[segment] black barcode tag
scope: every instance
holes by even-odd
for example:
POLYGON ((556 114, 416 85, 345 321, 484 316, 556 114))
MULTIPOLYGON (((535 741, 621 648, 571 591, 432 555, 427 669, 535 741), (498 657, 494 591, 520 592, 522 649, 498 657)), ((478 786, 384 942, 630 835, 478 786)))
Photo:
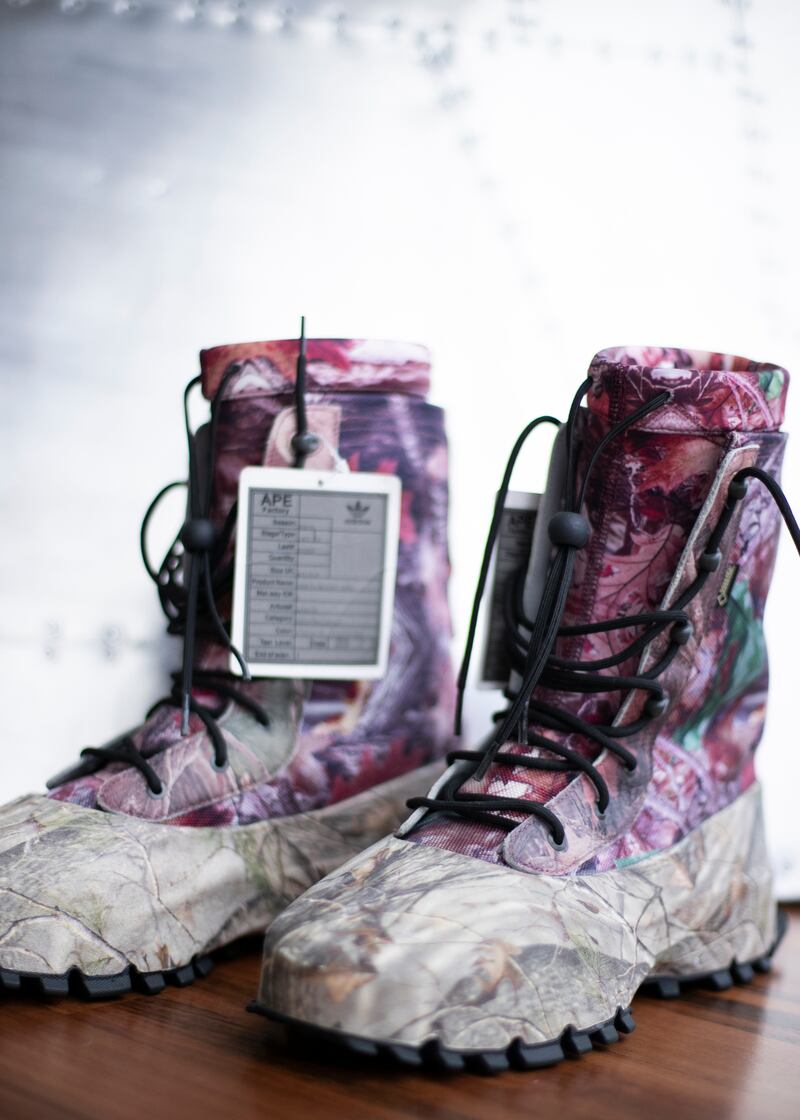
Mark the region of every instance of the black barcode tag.
POLYGON ((508 639, 505 618, 505 602, 513 581, 518 577, 523 580, 530 555, 532 537, 540 498, 539 494, 512 491, 507 494, 494 554, 489 583, 490 588, 489 611, 485 626, 484 652, 480 685, 487 688, 505 688, 508 684, 511 668, 508 652, 508 639))
MULTIPOLYGON (((288 677, 304 679, 375 679, 384 676, 388 660, 397 562, 401 487, 399 479, 391 475, 248 467, 240 475, 233 611, 233 639, 254 677, 288 677)), ((241 672, 232 657, 231 671, 241 672)))

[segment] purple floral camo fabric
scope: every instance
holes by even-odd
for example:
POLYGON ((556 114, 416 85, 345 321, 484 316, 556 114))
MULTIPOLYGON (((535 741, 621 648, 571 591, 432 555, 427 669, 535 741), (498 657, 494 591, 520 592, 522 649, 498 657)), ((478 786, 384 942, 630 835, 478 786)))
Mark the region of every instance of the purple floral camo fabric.
MULTIPOLYGON (((243 686, 268 710, 271 725, 264 729, 249 713, 232 704, 219 721, 227 742, 230 765, 220 771, 210 766, 211 748, 203 723, 193 714, 189 736, 180 738, 180 713, 174 708, 160 708, 133 736, 138 749, 149 758, 165 788, 163 797, 151 798, 140 773, 119 763, 56 788, 53 798, 165 823, 195 826, 242 825, 329 806, 442 757, 450 745, 453 691, 449 657, 450 622, 446 594, 449 565, 447 546, 447 451, 442 411, 426 402, 430 365, 425 348, 406 344, 349 340, 308 340, 307 401, 310 428, 321 436, 321 446, 307 461, 308 466, 395 474, 402 480, 402 510, 395 608, 388 673, 380 682, 312 682, 261 680, 243 686)), ((220 527, 236 498, 239 474, 246 465, 290 465, 294 426, 293 391, 298 342, 290 340, 218 347, 201 353, 204 396, 212 400, 231 365, 239 370, 225 385, 218 432, 213 518, 220 527)), ((207 642, 199 652, 198 663, 207 668, 224 668, 228 657, 221 647, 207 642)), ((197 699, 216 700, 195 690, 197 699)))
MULTIPOLYGON (((762 620, 778 542, 779 514, 762 487, 752 485, 726 537, 722 565, 693 609, 694 636, 661 682, 673 698, 666 716, 651 730, 624 741, 643 763, 632 776, 613 758, 598 762, 613 795, 604 821, 593 810, 596 792, 583 776, 494 765, 481 782, 466 781, 462 791, 534 799, 556 810, 570 837, 569 853, 557 854, 544 840, 540 822, 518 815, 522 826, 509 835, 479 823, 433 818, 411 834, 409 839, 490 861, 551 873, 605 871, 671 846, 754 783, 754 753, 763 731, 768 675, 762 620)), ((741 466, 756 464, 779 478, 785 438, 780 432, 789 377, 782 368, 724 354, 668 349, 618 348, 600 352, 591 363, 588 405, 579 418, 584 462, 611 426, 666 388, 672 400, 607 447, 591 478, 585 508, 593 531, 589 546, 579 553, 562 625, 605 621, 667 606, 695 574, 694 562, 718 514, 728 481, 741 466)), ((539 688, 535 694, 592 722, 611 722, 620 708, 621 692, 580 696, 539 688)), ((632 629, 557 640, 556 655, 589 661, 607 657, 631 642, 640 632, 632 629)), ((575 735, 566 744, 596 759, 597 745, 575 735)), ((632 723, 644 699, 633 697, 620 722, 632 723)), ((637 656, 607 672, 636 673, 637 656)), ((538 749, 511 743, 504 751, 534 753, 538 749)))

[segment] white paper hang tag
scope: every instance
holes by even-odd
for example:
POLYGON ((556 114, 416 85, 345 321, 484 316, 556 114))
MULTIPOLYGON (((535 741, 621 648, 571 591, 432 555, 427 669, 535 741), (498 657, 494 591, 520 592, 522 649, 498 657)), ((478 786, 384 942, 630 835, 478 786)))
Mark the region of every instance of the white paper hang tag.
MULTIPOLYGON (((232 638, 253 676, 307 679, 378 679, 385 674, 388 662, 398 552, 401 486, 398 477, 372 473, 344 473, 286 468, 247 467, 240 475, 234 585, 232 638)), ((230 671, 241 674, 237 662, 231 657, 230 671)))
POLYGON ((508 637, 505 619, 505 602, 510 580, 526 569, 529 561, 533 533, 541 495, 536 493, 509 491, 506 498, 494 551, 488 582, 490 590, 488 612, 484 629, 484 646, 479 686, 483 688, 506 688, 512 670, 508 654, 508 637))

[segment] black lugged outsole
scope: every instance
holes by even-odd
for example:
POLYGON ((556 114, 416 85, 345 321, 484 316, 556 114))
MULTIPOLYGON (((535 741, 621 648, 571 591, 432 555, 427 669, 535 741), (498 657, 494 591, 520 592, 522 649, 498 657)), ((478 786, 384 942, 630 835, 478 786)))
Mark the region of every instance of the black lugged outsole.
MULTIPOLYGON (((621 1034, 630 1034, 636 1028, 630 1009, 619 1008, 612 1018, 582 1031, 568 1026, 559 1037, 548 1042, 529 1045, 516 1038, 505 1049, 481 1051, 445 1048, 438 1039, 429 1040, 420 1046, 369 1039, 338 1030, 311 1025, 271 1010, 256 1001, 248 1005, 248 1010, 284 1025, 300 1044, 310 1041, 336 1046, 358 1056, 374 1059, 389 1059, 399 1065, 433 1071, 458 1072, 464 1070, 488 1074, 511 1070, 534 1070, 554 1065, 567 1058, 576 1058, 617 1041, 621 1034)), ((776 939, 766 953, 748 962, 732 962, 728 968, 681 977, 659 976, 645 981, 638 991, 670 999, 693 987, 702 987, 721 992, 736 983, 747 984, 757 974, 770 971, 773 956, 788 927, 788 916, 779 909, 776 939)))
POLYGON ((159 994, 168 984, 180 987, 187 986, 197 979, 207 976, 215 964, 209 955, 200 955, 184 966, 152 972, 141 972, 132 965, 117 974, 102 976, 87 976, 78 969, 74 968, 62 974, 41 974, 0 968, 0 991, 34 996, 53 997, 75 996, 91 1000, 109 998, 135 991, 151 995, 159 994))
POLYGON ((527 1044, 516 1038, 505 1049, 480 1051, 453 1049, 443 1046, 438 1039, 432 1039, 419 1046, 372 1040, 336 1030, 310 1025, 272 1011, 255 1001, 248 1006, 249 1010, 282 1024, 300 1042, 330 1043, 359 1057, 388 1060, 403 1067, 422 1069, 432 1072, 458 1072, 466 1070, 486 1074, 493 1074, 511 1069, 529 1071, 554 1065, 568 1057, 578 1057, 598 1047, 604 1047, 619 1040, 621 1034, 631 1034, 635 1026, 630 1010, 619 1008, 613 1017, 584 1031, 569 1027, 554 1041, 536 1044, 527 1044))
POLYGON ((287 1027, 289 1034, 301 1042, 330 1043, 359 1057, 380 1058, 402 1066, 435 1072, 457 1073, 466 1070, 476 1073, 501 1073, 506 1070, 539 1070, 562 1061, 567 1057, 578 1057, 598 1047, 612 1045, 623 1035, 630 1035, 635 1026, 630 1008, 618 1008, 615 1016, 583 1031, 570 1026, 557 1038, 548 1043, 526 1044, 516 1037, 510 1045, 496 1051, 461 1051, 441 1045, 438 1038, 432 1038, 420 1046, 383 1042, 305 1023, 253 1002, 247 1009, 287 1027))

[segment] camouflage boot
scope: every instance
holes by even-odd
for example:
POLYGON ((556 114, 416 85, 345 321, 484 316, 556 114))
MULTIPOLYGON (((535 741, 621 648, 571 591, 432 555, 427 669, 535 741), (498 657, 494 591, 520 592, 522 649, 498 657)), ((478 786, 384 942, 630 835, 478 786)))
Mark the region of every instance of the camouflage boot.
POLYGON ((761 623, 783 515, 800 551, 800 532, 777 482, 785 440, 781 428, 788 377, 780 368, 718 353, 617 349, 598 354, 559 434, 528 561, 510 599, 510 705, 481 749, 453 752, 450 767, 399 830, 311 889, 287 909, 267 932, 257 1011, 333 1038, 362 1053, 391 1053, 402 1061, 456 1068, 537 1068, 586 1051, 633 1028, 628 1005, 644 983, 666 996, 702 979, 719 989, 765 968, 781 931, 771 886, 754 757, 764 723, 768 667, 761 623))
POLYGON ((0 987, 103 996, 138 988, 155 993, 168 979, 183 985, 210 968, 209 952, 245 935, 260 934, 280 910, 307 887, 400 823, 408 796, 427 790, 451 744, 453 686, 448 654, 447 455, 442 411, 426 402, 429 378, 428 353, 419 346, 361 341, 310 340, 302 394, 297 394, 298 341, 231 345, 202 352, 200 384, 211 405, 211 422, 189 437, 189 519, 158 571, 144 561, 156 583, 171 631, 184 636, 184 662, 169 696, 155 704, 143 725, 100 748, 83 750, 81 763, 51 781, 49 796, 26 796, 0 809, 0 987), (230 610, 238 478, 247 465, 294 466, 392 474, 402 481, 399 549, 388 670, 377 680, 245 680, 229 672, 230 610), (294 439, 301 407, 307 431, 294 439))

